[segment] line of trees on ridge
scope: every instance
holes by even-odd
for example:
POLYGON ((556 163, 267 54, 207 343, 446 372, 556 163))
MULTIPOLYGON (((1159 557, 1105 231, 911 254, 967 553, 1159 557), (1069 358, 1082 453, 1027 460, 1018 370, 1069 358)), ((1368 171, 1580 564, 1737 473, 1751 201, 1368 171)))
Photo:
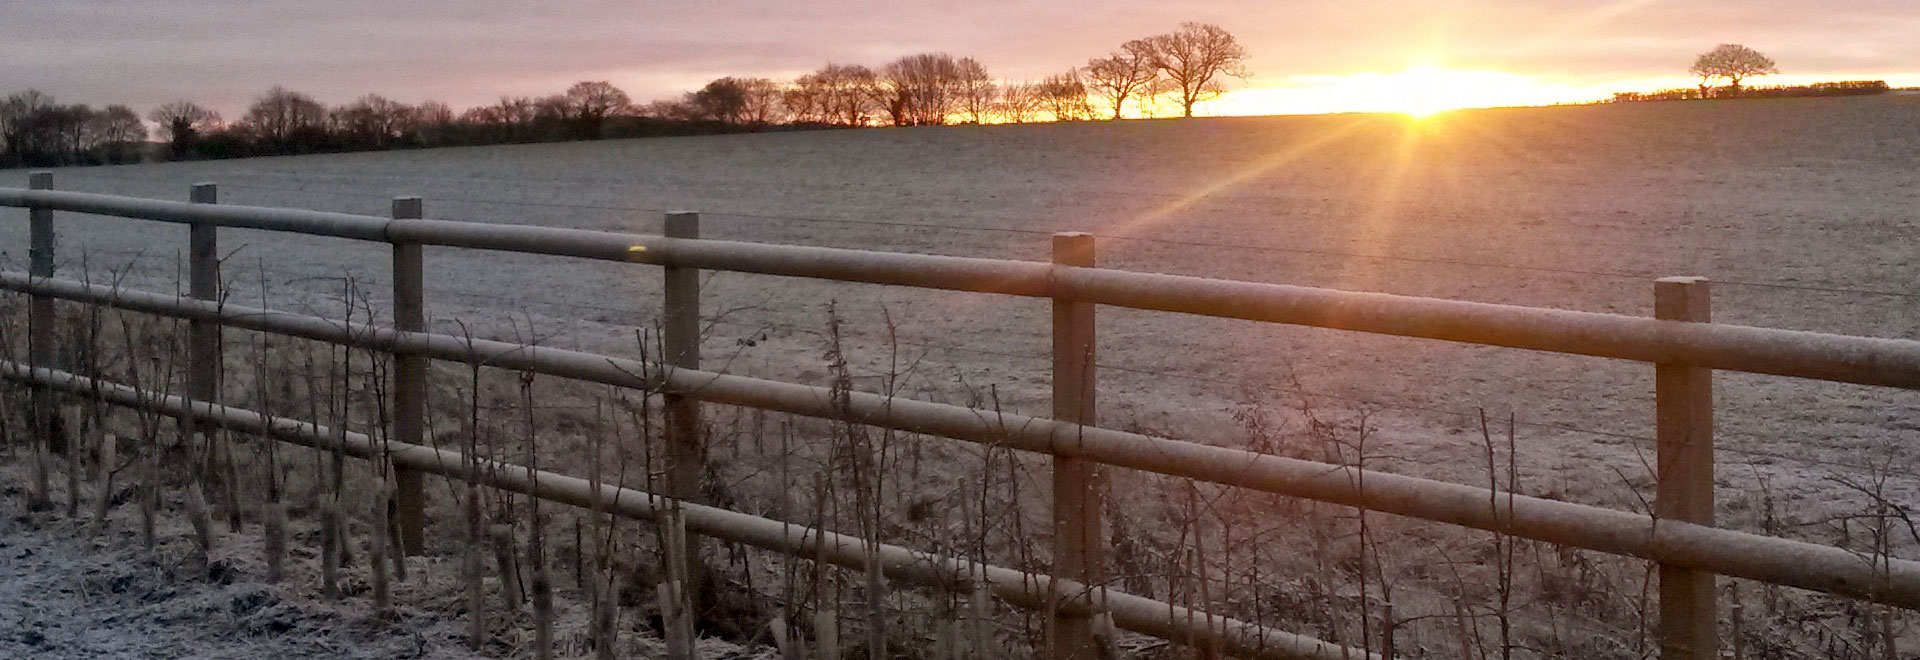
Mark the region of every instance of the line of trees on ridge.
POLYGON ((1892 91, 1885 81, 1842 81, 1789 86, 1745 87, 1742 82, 1749 78, 1780 73, 1776 63, 1769 57, 1749 47, 1739 44, 1722 44, 1697 56, 1688 73, 1701 79, 1695 88, 1668 89, 1651 92, 1616 92, 1611 100, 1616 103, 1635 102, 1714 99, 1873 95, 1892 91), (1714 80, 1725 80, 1727 85, 1715 87, 1714 80))
POLYGON ((172 160, 732 132, 892 125, 896 126, 1089 120, 1099 118, 1193 116, 1195 105, 1224 93, 1226 78, 1248 76, 1245 50, 1230 33, 1214 25, 1188 22, 1171 32, 1128 41, 1114 52, 1040 80, 1007 81, 994 78, 979 60, 942 53, 909 54, 878 67, 833 63, 789 81, 724 76, 678 98, 638 104, 608 81, 583 81, 548 97, 503 96, 496 102, 459 111, 434 100, 412 106, 374 93, 331 107, 307 94, 277 86, 257 98, 242 116, 229 121, 214 110, 183 99, 148 111, 159 145, 149 149, 149 131, 140 114, 120 104, 96 111, 85 105, 63 106, 36 89, 9 95, 0 106, 0 166, 46 166, 135 162, 145 157, 172 160))

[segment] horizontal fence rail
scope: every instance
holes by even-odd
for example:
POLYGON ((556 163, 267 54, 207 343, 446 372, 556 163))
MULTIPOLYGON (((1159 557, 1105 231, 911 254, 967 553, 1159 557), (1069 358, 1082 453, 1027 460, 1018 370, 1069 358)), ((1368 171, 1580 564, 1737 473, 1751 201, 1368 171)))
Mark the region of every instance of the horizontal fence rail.
MULTIPOLYGON (((1055 660, 1091 660, 1091 612, 1102 612, 1121 628, 1252 657, 1350 657, 1363 651, 1091 586, 1104 580, 1099 466, 1112 466, 1348 506, 1646 560, 1660 567, 1662 658, 1716 658, 1715 573, 1920 610, 1920 563, 1713 526, 1713 369, 1920 390, 1920 342, 1711 323, 1707 282, 1689 277, 1658 281, 1652 318, 1094 268, 1092 236, 1056 234, 1054 263, 896 253, 699 239, 697 213, 667 214, 665 236, 423 219, 418 198, 396 198, 391 217, 215 204, 212 184, 194 187, 194 204, 51 190, 51 176, 37 173, 31 190, 0 188, 0 205, 31 208, 34 267, 27 273, 0 271, 0 289, 30 295, 30 327, 47 329, 54 299, 186 319, 217 349, 219 327, 242 328, 391 353, 404 363, 397 374, 396 410, 420 418, 427 358, 523 371, 666 394, 670 474, 660 494, 590 485, 586 480, 503 463, 480 479, 493 486, 650 520, 665 507, 684 507, 688 527, 707 535, 858 568, 873 562, 895 578, 930 585, 975 575, 1008 602, 1051 612, 1044 655, 1055 660), (1644 362, 1655 366, 1659 456, 1653 516, 1487 489, 1102 428, 1094 414, 1094 310, 1101 305, 1410 337, 1644 362), (701 401, 844 421, 1027 451, 1054 459, 1054 524, 1052 575, 1038 575, 933 555, 698 504, 701 401), (703 371, 698 354, 699 275, 702 269, 1043 298, 1054 301, 1054 417, 1050 419, 703 371), (421 272, 423 246, 503 251, 660 266, 666 270, 665 363, 425 332, 421 272), (218 262, 211 257, 216 227, 257 229, 393 244, 397 324, 386 327, 216 302, 218 262), (187 224, 195 237, 192 299, 54 278, 52 260, 54 210, 187 224)), ((159 409, 188 427, 203 423, 373 458, 369 438, 217 404, 212 374, 189 375, 188 398, 169 397, 52 370, 49 341, 35 333, 26 365, 0 361, 0 378, 30 385, 40 401, 49 390, 101 396, 117 404, 159 409)), ((413 443, 420 419, 396 420, 393 463, 404 485, 396 501, 408 552, 420 547, 420 473, 467 479, 466 457, 413 443)))
MULTIPOLYGON (((973 581, 984 581, 1001 600, 1036 611, 1058 606, 1057 594, 1088 591, 1088 586, 1050 576, 961 560, 886 544, 873 545, 860 538, 738 512, 679 501, 633 488, 623 488, 553 472, 532 470, 516 464, 476 459, 483 484, 577 507, 597 506, 624 517, 654 523, 669 507, 684 515, 687 528, 714 537, 802 557, 816 557, 843 567, 861 569, 876 561, 888 577, 921 585, 963 588, 973 581)), ((264 416, 253 411, 199 402, 63 372, 0 361, 0 378, 102 400, 115 405, 152 411, 166 416, 367 459, 381 452, 396 466, 464 481, 474 472, 468 457, 453 451, 389 441, 292 419, 264 416)), ((1308 637, 1117 591, 1101 590, 1102 608, 1119 628, 1182 643, 1213 643, 1232 655, 1251 658, 1332 660, 1365 659, 1378 657, 1308 637)))
POLYGON ((33 207, 181 223, 196 222, 363 240, 516 252, 668 266, 1083 301, 1110 306, 1299 325, 1534 350, 1920 390, 1920 341, 1861 337, 1733 325, 1678 322, 1619 315, 1070 266, 1036 262, 648 236, 584 230, 436 220, 417 220, 274 208, 194 204, 65 191, 0 189, 0 206, 33 207))
POLYGON ((1833 547, 1673 521, 1598 507, 1518 495, 1475 487, 1000 412, 858 392, 836 394, 829 388, 683 369, 578 351, 427 333, 406 333, 371 325, 62 280, 38 280, 17 272, 0 271, 0 289, 185 319, 214 320, 229 326, 369 349, 390 351, 636 389, 659 389, 710 402, 838 420, 1060 456, 1087 458, 1106 464, 1441 522, 1812 590, 1920 609, 1920 562, 1874 559, 1833 547))

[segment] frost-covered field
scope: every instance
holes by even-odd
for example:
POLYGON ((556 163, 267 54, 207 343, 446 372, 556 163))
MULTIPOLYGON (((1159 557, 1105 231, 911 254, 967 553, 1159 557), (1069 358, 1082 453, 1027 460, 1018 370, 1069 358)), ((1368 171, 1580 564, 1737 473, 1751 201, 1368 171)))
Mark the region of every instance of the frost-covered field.
MULTIPOLYGON (((1630 314, 1649 313, 1652 276, 1701 274, 1713 280, 1888 292, 1896 295, 1723 284, 1714 289, 1716 321, 1885 337, 1919 338, 1920 206, 1920 97, 1470 111, 1417 123, 1387 116, 1341 116, 770 134, 339 155, 61 170, 58 188, 182 199, 190 182, 218 181, 223 202, 383 214, 392 195, 423 195, 430 218, 657 232, 659 208, 702 210, 707 237, 910 252, 1045 259, 1048 231, 1077 230, 1148 240, 1102 239, 1101 262, 1108 267, 1630 314)), ((1642 365, 1316 330, 1103 310, 1100 358, 1103 419, 1207 438, 1236 406, 1297 407, 1296 390, 1328 395, 1313 404, 1328 409, 1373 409, 1383 430, 1443 456, 1465 413, 1516 414, 1527 467, 1549 471, 1616 457, 1622 469, 1642 469, 1620 439, 1568 429, 1651 435, 1651 369, 1642 365)), ((1044 304, 1027 300, 721 273, 708 282, 709 356, 737 372, 816 382, 829 305, 844 318, 857 363, 872 372, 894 356, 883 341, 887 317, 895 324, 910 393, 950 399, 990 385, 1014 408, 1042 410, 1047 329, 1044 304)), ((630 349, 632 327, 652 322, 659 278, 651 269, 440 249, 428 254, 430 313, 448 330, 452 319, 491 319, 489 333, 604 350, 630 349)), ((1721 377, 1721 443, 1726 448, 1859 462, 1915 436, 1920 395, 1736 374, 1721 377)), ((261 267, 274 294, 336 291, 345 272, 379 295, 386 285, 384 246, 229 230, 221 239, 238 301, 257 301, 261 267)), ((84 253, 95 271, 133 261, 170 286, 185 231, 177 226, 63 217, 60 255, 70 275, 84 253)), ((18 264, 24 223, 11 222, 0 239, 18 264)), ((310 300, 317 311, 339 316, 339 305, 310 300)), ((1725 462, 1776 460, 1729 452, 1725 462)))
MULTIPOLYGON (((59 170, 56 187, 183 200, 191 182, 218 181, 222 202, 384 214, 393 195, 423 195, 428 217, 653 233, 663 209, 701 210, 707 238, 1044 260, 1050 231, 1095 231, 1105 267, 1638 315, 1650 313, 1652 277, 1699 274, 1713 279, 1716 322, 1920 340, 1920 96, 1889 97, 1465 111, 1422 122, 1363 115, 766 134, 356 154, 59 170)), ((1100 310, 1101 421, 1209 442, 1237 443, 1248 410, 1297 429, 1301 410, 1350 421, 1366 413, 1386 469, 1485 483, 1477 415, 1514 420, 1523 491, 1630 508, 1651 492, 1652 374, 1651 366, 1426 341, 1106 309, 1100 310)), ((1043 301, 717 273, 705 285, 708 367, 824 385, 829 312, 840 317, 856 375, 900 371, 902 395, 1046 412, 1048 313, 1043 301)), ((1762 477, 1790 519, 1812 520, 1867 505, 1828 479, 1874 463, 1893 472, 1884 494, 1903 507, 1920 501, 1910 446, 1920 438, 1920 393, 1723 373, 1718 392, 1722 524, 1748 527, 1762 477)), ((486 335, 624 353, 657 313, 659 276, 650 268, 430 248, 426 295, 437 330, 458 332, 462 320, 486 335)), ((235 301, 258 305, 263 281, 275 306, 341 316, 343 276, 368 289, 377 309, 387 287, 385 246, 228 229, 220 236, 235 301)), ((130 282, 172 288, 184 227, 62 214, 59 253, 66 276, 131 268, 130 282)), ((24 211, 8 210, 0 239, 12 269, 24 261, 24 211)), ((1826 529, 1809 524, 1791 534, 1835 543, 1826 529)))

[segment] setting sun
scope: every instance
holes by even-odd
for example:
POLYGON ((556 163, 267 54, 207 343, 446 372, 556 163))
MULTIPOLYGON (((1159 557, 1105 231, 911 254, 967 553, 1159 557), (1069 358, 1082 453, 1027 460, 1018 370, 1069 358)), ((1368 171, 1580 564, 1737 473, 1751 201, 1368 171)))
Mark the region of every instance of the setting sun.
POLYGON ((1229 93, 1210 106, 1210 111, 1225 115, 1308 114, 1336 112, 1367 112, 1396 113, 1423 118, 1445 111, 1464 108, 1546 104, 1592 100, 1600 96, 1593 91, 1576 86, 1546 82, 1530 76, 1496 71, 1453 69, 1421 65, 1393 73, 1368 73, 1298 76, 1276 86, 1247 89, 1229 93))

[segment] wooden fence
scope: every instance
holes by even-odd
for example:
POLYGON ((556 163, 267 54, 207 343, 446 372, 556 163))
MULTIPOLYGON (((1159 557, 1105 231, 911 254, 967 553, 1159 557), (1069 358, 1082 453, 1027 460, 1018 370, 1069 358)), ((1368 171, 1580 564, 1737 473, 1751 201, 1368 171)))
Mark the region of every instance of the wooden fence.
POLYGON ((0 378, 29 385, 42 403, 56 390, 157 409, 190 425, 209 425, 371 458, 382 446, 400 473, 397 498, 403 548, 422 548, 424 473, 525 491, 545 499, 651 520, 669 506, 684 511, 687 528, 704 535, 858 568, 875 561, 894 579, 926 584, 981 581, 1009 603, 1052 612, 1043 649, 1049 658, 1097 658, 1095 624, 1103 616, 1122 628, 1182 643, 1205 643, 1233 655, 1268 658, 1357 658, 1355 649, 1114 591, 1106 586, 1104 521, 1096 466, 1115 466, 1446 523, 1659 563, 1659 636, 1662 658, 1718 658, 1715 575, 1739 577, 1920 610, 1920 561, 1863 558, 1846 549, 1714 527, 1713 370, 1728 370, 1920 390, 1920 342, 1712 324, 1706 280, 1673 277, 1654 282, 1655 318, 1647 318, 1098 269, 1091 235, 1056 234, 1053 263, 906 254, 700 239, 696 213, 667 214, 665 237, 424 219, 420 198, 394 199, 392 218, 217 204, 213 184, 195 185, 187 203, 51 190, 51 174, 34 173, 28 189, 0 189, 0 206, 28 207, 32 246, 29 273, 0 272, 0 289, 29 294, 29 364, 0 363, 0 378), (1653 516, 1493 491, 1486 489, 1107 429, 1097 426, 1094 367, 1096 309, 1102 305, 1291 324, 1637 361, 1652 365, 1656 374, 1657 480, 1653 516), (1049 454, 1054 462, 1052 575, 1037 575, 933 555, 699 504, 701 402, 760 408, 1049 454), (699 272, 706 269, 1044 298, 1053 300, 1053 418, 1047 419, 743 377, 701 370, 699 272), (458 453, 426 447, 421 439, 429 359, 458 361, 667 393, 668 479, 659 495, 506 464, 474 475, 458 453), (620 357, 427 333, 421 270, 426 246, 542 254, 664 267, 663 371, 620 357), (222 327, 252 329, 394 354, 392 443, 220 404, 213 384, 222 327), (219 302, 218 227, 240 227, 390 243, 393 250, 395 323, 385 328, 219 302), (187 319, 191 323, 186 397, 166 396, 53 370, 50 320, 55 299, 187 319), (55 210, 189 225, 190 299, 55 278, 53 256, 55 210))

